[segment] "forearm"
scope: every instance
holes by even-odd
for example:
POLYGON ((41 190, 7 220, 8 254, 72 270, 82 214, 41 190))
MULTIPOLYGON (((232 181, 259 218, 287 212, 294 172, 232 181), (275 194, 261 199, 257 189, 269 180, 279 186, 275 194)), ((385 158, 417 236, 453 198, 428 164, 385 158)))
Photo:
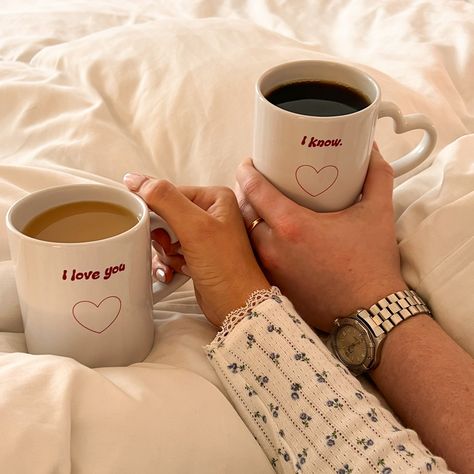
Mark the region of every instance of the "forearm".
POLYGON ((258 306, 249 318, 245 318, 224 338, 214 341, 207 349, 210 360, 242 418, 258 440, 278 472, 371 472, 424 472, 428 469, 444 473, 444 462, 429 455, 414 433, 401 427, 392 415, 382 407, 374 397, 364 391, 360 383, 341 366, 307 325, 300 319, 286 299, 281 302, 267 301, 258 306))
POLYGON ((472 473, 474 468, 474 360, 465 352, 427 315, 419 315, 408 320, 393 330, 387 337, 382 350, 381 364, 371 374, 373 380, 390 405, 405 425, 415 430, 429 448, 447 461, 450 468, 459 473, 472 473))

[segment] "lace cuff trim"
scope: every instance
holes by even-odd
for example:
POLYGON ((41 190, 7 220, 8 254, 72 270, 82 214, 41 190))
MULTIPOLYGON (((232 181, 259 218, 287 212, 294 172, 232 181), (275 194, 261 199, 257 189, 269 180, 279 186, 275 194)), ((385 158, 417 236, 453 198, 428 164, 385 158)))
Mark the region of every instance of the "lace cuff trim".
POLYGON ((276 297, 281 299, 282 295, 278 288, 272 285, 271 289, 265 290, 257 290, 252 293, 247 300, 246 304, 243 306, 234 310, 227 315, 220 330, 216 336, 213 342, 218 343, 222 342, 225 338, 234 328, 239 322, 252 312, 253 308, 254 308, 265 300, 276 297))

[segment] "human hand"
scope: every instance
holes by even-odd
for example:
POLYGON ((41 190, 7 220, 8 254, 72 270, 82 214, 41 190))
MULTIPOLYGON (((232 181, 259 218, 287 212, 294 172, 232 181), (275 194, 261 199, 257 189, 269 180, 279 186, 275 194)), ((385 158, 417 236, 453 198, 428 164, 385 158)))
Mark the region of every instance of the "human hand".
POLYGON ((177 236, 179 243, 173 245, 164 231, 154 231, 151 237, 157 241, 163 270, 169 273, 169 267, 176 271, 183 270, 192 277, 198 302, 209 321, 219 327, 229 312, 243 305, 253 291, 270 287, 255 259, 237 203, 234 193, 229 188, 207 187, 176 187, 168 181, 149 178, 141 175, 127 174, 123 180, 130 190, 135 192, 143 198, 150 208, 166 220, 177 236))
POLYGON ((366 308, 391 293, 407 288, 400 271, 399 253, 396 241, 392 203, 393 173, 391 166, 384 161, 378 150, 374 146, 361 200, 345 210, 327 213, 318 213, 298 205, 286 197, 267 181, 253 166, 249 159, 238 167, 236 192, 241 210, 247 225, 259 215, 265 220, 250 233, 252 242, 268 280, 279 288, 292 301, 300 315, 311 325, 325 331, 329 331, 335 318, 349 315, 360 308, 366 308))

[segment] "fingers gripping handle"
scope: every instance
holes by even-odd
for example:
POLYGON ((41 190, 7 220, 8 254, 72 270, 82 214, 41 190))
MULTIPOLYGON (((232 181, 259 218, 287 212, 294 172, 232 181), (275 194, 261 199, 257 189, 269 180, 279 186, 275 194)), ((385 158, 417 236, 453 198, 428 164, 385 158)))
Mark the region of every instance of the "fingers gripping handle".
POLYGON ((394 122, 394 129, 397 134, 403 133, 411 130, 420 129, 424 131, 423 136, 419 144, 411 151, 402 157, 391 163, 395 177, 402 175, 413 169, 425 160, 433 150, 435 146, 437 138, 437 133, 432 123, 425 115, 418 113, 417 114, 403 115, 396 104, 389 102, 382 102, 379 111, 379 118, 386 117, 391 117, 394 122))
MULTIPOLYGON (((189 278, 188 276, 180 273, 175 273, 172 280, 168 283, 154 282, 153 287, 153 304, 157 303, 172 293, 184 284, 189 278)), ((169 235, 172 242, 176 242, 178 239, 167 222, 159 216, 153 213, 150 213, 150 230, 152 231, 159 228, 164 229, 169 235)))

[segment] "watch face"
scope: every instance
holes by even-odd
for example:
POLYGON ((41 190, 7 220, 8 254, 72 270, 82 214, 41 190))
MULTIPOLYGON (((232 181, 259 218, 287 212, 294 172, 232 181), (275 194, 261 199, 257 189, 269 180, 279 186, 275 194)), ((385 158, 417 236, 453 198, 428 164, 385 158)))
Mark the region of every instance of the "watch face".
POLYGON ((367 354, 368 343, 366 334, 360 327, 348 324, 346 324, 338 329, 334 339, 335 349, 342 362, 347 365, 359 366, 366 360, 367 354))

